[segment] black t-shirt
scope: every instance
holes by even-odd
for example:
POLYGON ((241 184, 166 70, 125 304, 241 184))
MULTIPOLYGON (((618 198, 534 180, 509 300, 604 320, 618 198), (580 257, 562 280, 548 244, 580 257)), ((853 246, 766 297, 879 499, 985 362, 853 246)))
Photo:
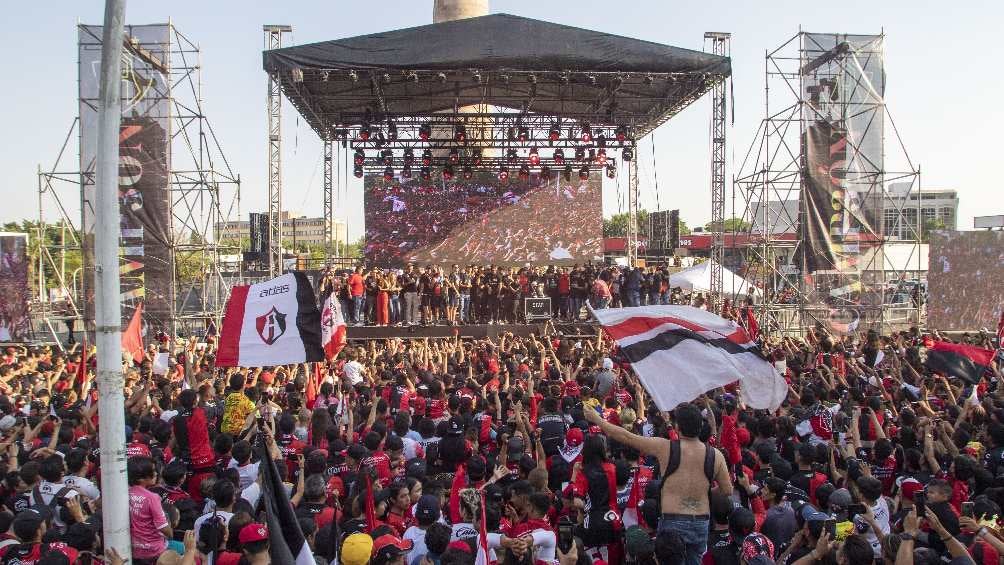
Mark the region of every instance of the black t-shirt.
POLYGON ((403 273, 399 278, 399 282, 402 288, 402 291, 406 293, 414 293, 418 291, 417 281, 414 275, 410 273, 403 273))
POLYGON ((734 541, 728 530, 713 530, 709 535, 707 545, 708 552, 714 565, 740 565, 739 554, 740 548, 734 541))
POLYGON ((419 278, 419 292, 430 295, 434 293, 434 287, 432 278, 428 273, 423 273, 419 278))

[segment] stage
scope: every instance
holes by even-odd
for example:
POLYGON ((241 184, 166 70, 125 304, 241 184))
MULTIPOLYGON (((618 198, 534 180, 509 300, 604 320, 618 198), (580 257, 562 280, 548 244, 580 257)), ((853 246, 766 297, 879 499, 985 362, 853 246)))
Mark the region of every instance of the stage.
POLYGON ((546 335, 573 338, 592 337, 596 336, 596 325, 588 322, 570 322, 544 321, 539 323, 523 324, 474 324, 454 326, 445 325, 389 326, 347 326, 347 340, 368 340, 398 338, 407 339, 430 338, 448 338, 458 335, 462 338, 473 339, 491 338, 495 339, 507 332, 517 336, 546 335))

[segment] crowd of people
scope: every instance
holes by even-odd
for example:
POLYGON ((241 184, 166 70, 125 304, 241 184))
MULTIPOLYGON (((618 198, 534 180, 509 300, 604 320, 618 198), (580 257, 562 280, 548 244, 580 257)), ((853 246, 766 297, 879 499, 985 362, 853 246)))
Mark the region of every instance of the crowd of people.
MULTIPOLYGON (((713 390, 669 411, 658 410, 619 349, 599 330, 594 338, 502 334, 497 338, 392 339, 350 343, 332 362, 259 368, 217 368, 215 338, 157 341, 141 362, 125 361, 126 435, 133 563, 146 564, 270 563, 270 537, 263 510, 262 463, 275 464, 316 564, 354 565, 608 565, 878 563, 998 563, 1004 548, 999 522, 1004 504, 1004 396, 998 359, 976 384, 928 371, 922 359, 933 335, 917 329, 883 336, 870 332, 835 337, 819 329, 802 337, 762 337, 762 349, 789 382, 789 397, 777 412, 748 409, 735 385, 713 390), (154 366, 159 352, 170 356, 166 370, 154 366)), ((102 516, 98 430, 102 424, 94 384, 95 351, 75 346, 65 352, 53 347, 7 347, 0 356, 0 462, 6 467, 0 487, 0 564, 103 563, 102 516)), ((991 347, 988 336, 970 336, 965 341, 991 347)))
POLYGON ((670 271, 666 266, 630 267, 589 263, 566 266, 452 266, 448 269, 435 266, 417 267, 411 264, 400 270, 358 267, 349 273, 326 273, 318 289, 323 296, 333 291, 340 301, 343 314, 348 323, 359 325, 511 324, 525 321, 525 303, 527 298, 549 298, 551 318, 564 321, 578 321, 589 318, 585 308, 587 301, 595 308, 665 304, 689 304, 705 307, 707 301, 702 292, 688 292, 670 286, 670 271))

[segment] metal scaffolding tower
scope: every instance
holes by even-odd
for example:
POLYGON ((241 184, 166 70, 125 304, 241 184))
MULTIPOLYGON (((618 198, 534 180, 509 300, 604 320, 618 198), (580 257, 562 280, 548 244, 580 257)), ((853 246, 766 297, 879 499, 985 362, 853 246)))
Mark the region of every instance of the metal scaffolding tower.
MULTIPOLYGON (((269 275, 273 277, 282 274, 282 241, 281 194, 282 190, 281 167, 281 115, 282 93, 280 76, 275 72, 269 72, 268 77, 267 102, 269 159, 268 164, 268 198, 269 202, 268 217, 269 221, 268 254, 269 275)), ((288 25, 263 25, 265 37, 265 49, 270 50, 282 48, 282 34, 292 32, 292 27, 288 25)))
POLYGON ((329 260, 336 255, 334 243, 333 224, 334 201, 333 196, 333 177, 332 173, 333 149, 333 144, 330 138, 325 138, 323 144, 323 205, 324 225, 325 259, 329 260))
MULTIPOLYGON (((712 89, 712 99, 713 109, 711 125, 712 156, 711 165, 711 225, 712 229, 711 260, 711 277, 709 301, 715 311, 720 307, 723 296, 723 283, 725 200, 726 128, 726 84, 724 80, 715 83, 712 89)), ((721 56, 729 56, 730 33, 714 32, 705 32, 704 37, 705 41, 711 41, 712 53, 721 56)))

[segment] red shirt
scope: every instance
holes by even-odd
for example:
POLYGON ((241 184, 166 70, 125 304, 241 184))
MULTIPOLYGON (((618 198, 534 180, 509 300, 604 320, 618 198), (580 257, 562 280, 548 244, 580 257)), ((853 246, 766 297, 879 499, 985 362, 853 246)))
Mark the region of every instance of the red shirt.
POLYGON ((348 280, 348 285, 350 289, 350 292, 353 297, 359 297, 364 295, 364 282, 362 276, 358 273, 353 273, 348 280))

